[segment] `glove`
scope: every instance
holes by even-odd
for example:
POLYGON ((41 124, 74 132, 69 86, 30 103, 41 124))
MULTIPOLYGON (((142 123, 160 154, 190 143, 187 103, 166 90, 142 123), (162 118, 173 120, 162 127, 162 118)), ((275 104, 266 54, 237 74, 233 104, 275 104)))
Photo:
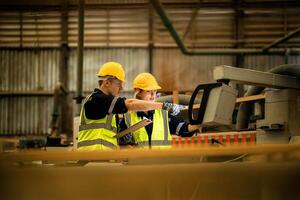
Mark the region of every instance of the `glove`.
POLYGON ((130 133, 123 136, 124 137, 119 138, 119 145, 130 145, 134 144, 134 139, 132 134, 130 133))
POLYGON ((180 113, 180 109, 179 105, 167 102, 164 102, 162 108, 163 109, 168 111, 171 115, 175 116, 179 114, 180 113))

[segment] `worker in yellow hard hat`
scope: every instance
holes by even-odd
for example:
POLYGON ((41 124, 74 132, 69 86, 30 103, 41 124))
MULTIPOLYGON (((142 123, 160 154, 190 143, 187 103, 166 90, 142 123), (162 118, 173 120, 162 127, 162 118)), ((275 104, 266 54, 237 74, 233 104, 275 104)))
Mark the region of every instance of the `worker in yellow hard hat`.
POLYGON ((87 96, 83 102, 80 117, 80 123, 78 137, 78 150, 106 150, 117 149, 118 147, 117 139, 114 137, 118 131, 118 114, 126 113, 128 111, 152 110, 155 109, 165 109, 176 114, 179 110, 178 105, 166 103, 161 103, 145 101, 134 99, 127 99, 123 97, 118 97, 123 87, 125 79, 125 73, 121 64, 116 62, 107 62, 101 66, 97 75, 99 79, 98 83, 99 87, 94 90, 91 94, 87 96))
MULTIPOLYGON (((157 108, 155 109, 146 111, 130 112, 125 115, 125 121, 127 127, 139 122, 140 121, 145 118, 152 120, 153 123, 148 125, 143 128, 137 130, 132 133, 133 139, 134 140, 130 140, 131 138, 127 136, 126 140, 121 141, 126 144, 129 143, 133 143, 137 145, 142 148, 157 148, 155 149, 170 148, 171 146, 171 133, 184 137, 192 136, 195 132, 199 130, 199 125, 192 125, 188 123, 183 121, 175 115, 168 113, 168 111, 157 108)), ((141 100, 145 100, 149 102, 155 102, 157 90, 161 89, 153 75, 149 73, 142 73, 137 75, 133 82, 133 88, 135 91, 135 97, 141 100)))

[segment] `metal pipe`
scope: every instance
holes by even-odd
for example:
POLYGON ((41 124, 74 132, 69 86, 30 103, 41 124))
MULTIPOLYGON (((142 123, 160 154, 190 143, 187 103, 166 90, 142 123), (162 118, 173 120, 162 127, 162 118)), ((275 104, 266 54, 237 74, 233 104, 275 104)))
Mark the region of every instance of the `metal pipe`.
POLYGON ((83 56, 84 38, 84 0, 79 0, 78 17, 78 39, 77 58, 77 83, 76 102, 78 104, 80 104, 83 98, 82 92, 83 84, 83 56))
MULTIPOLYGON (((177 45, 183 54, 192 56, 193 55, 254 55, 267 54, 271 54, 284 55, 286 51, 265 52, 264 52, 260 49, 255 49, 251 50, 247 49, 248 50, 241 49, 213 50, 198 50, 192 51, 194 50, 188 50, 185 46, 182 40, 177 32, 173 26, 172 23, 166 13, 165 10, 159 0, 151 0, 151 2, 158 15, 159 15, 163 23, 168 30, 175 41, 177 45)), ((300 54, 300 51, 291 51, 291 54, 300 54)))
POLYGON ((34 96, 32 97, 39 96, 52 96, 54 95, 54 91, 52 89, 51 91, 47 90, 48 91, 44 90, 46 91, 0 91, 0 97, 10 97, 27 96, 34 96))
POLYGON ((286 41, 299 34, 300 34, 300 27, 296 29, 297 30, 292 31, 285 36, 276 40, 269 45, 268 45, 262 49, 264 50, 262 51, 266 52, 271 48, 277 46, 277 45, 286 41))
MULTIPOLYGON (((294 48, 293 50, 281 48, 278 48, 268 52, 264 54, 267 55, 285 55, 288 51, 289 56, 292 55, 300 55, 300 49, 298 48, 294 48)), ((37 51, 40 50, 47 50, 60 49, 60 47, 40 47, 42 46, 36 47, 25 47, 23 46, 22 48, 18 47, 1 47, 0 49, 3 50, 33 50, 37 51)), ((211 50, 197 50, 204 53, 202 54, 204 55, 212 55, 216 52, 225 52, 227 53, 227 50, 231 51, 240 50, 238 49, 209 49, 211 50)), ((150 47, 146 46, 140 46, 138 47, 134 45, 133 46, 127 45, 126 44, 122 46, 120 45, 113 45, 114 48, 120 48, 141 49, 147 49, 150 47)), ((249 55, 249 53, 256 50, 257 49, 249 48, 242 48, 244 49, 240 49, 244 52, 250 52, 248 53, 243 53, 237 55, 249 55)), ((87 48, 91 49, 107 49, 107 47, 101 46, 94 46, 90 47, 87 48)), ((161 48, 176 49, 178 48, 176 46, 164 45, 165 46, 160 46, 161 48)), ((77 48, 78 47, 69 47, 68 46, 69 50, 73 50, 77 48)), ((257 55, 261 55, 261 52, 258 52, 257 55)), ((223 55, 225 54, 221 54, 219 55, 223 55)), ((231 54, 227 54, 226 55, 230 55, 231 54)), ((238 54, 234 54, 232 55, 236 55, 238 54)))

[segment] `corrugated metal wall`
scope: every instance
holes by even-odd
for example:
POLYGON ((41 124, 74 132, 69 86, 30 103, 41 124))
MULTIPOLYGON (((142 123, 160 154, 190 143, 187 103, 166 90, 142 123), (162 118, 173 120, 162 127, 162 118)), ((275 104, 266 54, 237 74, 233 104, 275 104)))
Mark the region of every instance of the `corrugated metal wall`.
MULTIPOLYGON (((91 91, 97 86, 98 80, 96 74, 98 70, 101 65, 108 61, 117 61, 121 63, 124 67, 126 75, 126 81, 124 91, 129 92, 127 91, 132 90, 132 81, 137 74, 142 72, 149 71, 148 66, 148 50, 145 48, 103 48, 99 49, 86 49, 84 52, 84 63, 83 86, 83 91, 91 91)), ((74 91, 76 89, 77 69, 77 52, 75 49, 70 51, 69 74, 69 83, 70 89, 74 91)))
MULTIPOLYGON (((97 78, 95 74, 104 62, 112 60, 118 61, 124 65, 127 78, 123 94, 130 98, 132 93, 131 87, 133 78, 140 72, 149 71, 149 53, 147 47, 149 43, 149 32, 153 33, 152 41, 154 46, 153 57, 153 72, 164 90, 192 91, 199 84, 213 81, 212 76, 213 67, 219 65, 235 65, 235 56, 185 56, 177 48, 167 48, 177 46, 157 14, 153 11, 152 26, 149 25, 151 15, 146 0, 120 0, 112 2, 108 0, 86 1, 86 3, 99 4, 98 8, 89 7, 85 13, 85 47, 89 47, 84 52, 83 90, 88 92, 97 86, 97 78), (102 7, 100 4, 127 3, 146 4, 142 6, 134 6, 129 9, 125 9, 120 6, 102 7)), ((4 48, 12 47, 17 48, 21 47, 32 48, 25 50, 21 48, 16 50, 10 50, 0 49, 0 135, 37 134, 46 134, 50 123, 53 103, 53 98, 50 94, 59 78, 59 66, 61 38, 61 23, 62 15, 61 10, 29 10, 7 9, 0 11, 0 46, 4 48), (23 94, 40 92, 49 93, 47 95, 38 96, 23 94), (33 49, 37 47, 49 48, 42 50, 33 49)), ((235 19, 235 9, 230 7, 209 8, 200 6, 207 1, 172 1, 166 0, 162 2, 174 2, 173 6, 165 4, 165 8, 174 26, 187 47, 202 48, 234 48, 239 44, 243 47, 250 47, 261 48, 300 26, 299 8, 288 7, 284 8, 244 8, 243 38, 236 40, 235 19), (197 2, 199 5, 193 4, 180 7, 183 2, 197 2), (194 22, 192 19, 195 14, 194 22)), ((70 48, 68 73, 69 79, 69 89, 75 92, 77 77, 77 50, 72 48, 77 46, 78 28, 78 11, 74 9, 68 12, 68 44, 70 48)), ((266 71, 275 66, 284 64, 287 59, 283 56, 245 56, 244 67, 257 70, 266 71)), ((299 47, 299 38, 295 37, 279 47, 299 47)), ((300 64, 300 56, 290 56, 287 60, 289 64, 300 64)), ((218 2, 232 2, 229 0, 221 0, 218 2)))
MULTIPOLYGON (((24 92, 48 92, 53 91, 55 84, 58 80, 59 74, 59 58, 60 54, 58 49, 50 49, 46 50, 0 50, 0 93, 10 92, 20 94, 7 96, 1 95, 0 102, 0 135, 44 134, 47 134, 51 118, 53 102, 53 96, 24 96, 24 92)), ((192 91, 198 84, 213 81, 212 72, 213 67, 219 65, 229 65, 234 66, 235 56, 184 56, 178 49, 170 48, 158 48, 154 49, 153 72, 164 90, 192 91)), ((144 48, 102 48, 100 49, 86 49, 84 53, 84 79, 83 87, 84 91, 90 91, 97 86, 97 78, 95 75, 102 64, 107 61, 112 60, 118 61, 124 65, 127 78, 123 94, 130 98, 132 80, 138 73, 142 72, 149 71, 148 56, 148 49, 144 48)), ((245 67, 247 68, 265 71, 275 66, 284 64, 284 56, 245 56, 245 67)), ((76 90, 76 79, 77 53, 76 49, 71 49, 69 61, 69 84, 71 92, 76 90)), ((290 64, 300 64, 300 56, 290 56, 288 60, 290 64)))
POLYGON ((17 97, 1 97, 0 102, 0 119, 0 135, 42 135, 47 134, 50 123, 52 107, 53 103, 52 98, 48 97, 29 97, 19 96, 17 97))
POLYGON ((51 49, 53 50, 0 50, 0 67, 1 71, 0 76, 1 80, 0 91, 13 91, 24 92, 28 91, 49 90, 53 90, 55 82, 58 80, 59 64, 59 50, 51 49))
POLYGON ((46 12, 30 12, 9 11, 7 12, 0 12, 0 19, 1 23, 0 28, 0 46, 14 46, 12 47, 29 46, 33 47, 42 46, 59 46, 60 40, 60 32, 61 28, 60 19, 60 12, 56 11, 46 12))
MULTIPOLYGON (((178 1, 178 6, 165 5, 165 9, 173 25, 187 47, 234 48, 238 45, 245 47, 250 47, 261 48, 268 44, 292 31, 296 30, 300 25, 300 7, 288 7, 276 8, 271 7, 266 8, 242 8, 243 14, 241 18, 244 22, 242 23, 243 37, 236 41, 235 9, 226 7, 211 7, 201 6, 204 2, 198 2, 198 5, 192 4, 188 5, 188 1, 178 1), (187 3, 187 6, 180 7, 183 2, 187 3)), ((85 10, 85 47, 147 47, 149 40, 149 10, 148 5, 138 6, 139 2, 143 5, 144 1, 137 1, 137 5, 127 9, 122 8, 122 5, 117 6, 112 6, 116 2, 110 4, 112 7, 104 8, 103 7, 89 8, 85 10)), ((57 10, 49 10, 43 11, 42 9, 33 11, 9 10, 2 10, 0 13, 0 47, 59 47, 61 38, 61 12, 57 10)), ((153 37, 152 40, 155 47, 173 47, 176 45, 169 32, 163 24, 161 19, 153 10, 152 28, 151 32, 153 37)), ((72 47, 77 47, 78 29, 78 13, 76 9, 68 11, 68 45, 72 47)), ((300 41, 299 37, 294 37, 283 44, 279 44, 279 47, 299 47, 300 41)), ((92 1, 97 5, 101 5, 102 1, 92 1)), ((131 1, 124 1, 125 5, 131 1)), ((247 5, 247 0, 242 3, 247 5)), ((257 3, 259 7, 260 2, 257 3)))
MULTIPOLYGON (((244 10, 244 38, 243 42, 245 47, 259 47, 267 45, 279 38, 284 36, 288 33, 297 29, 299 26, 300 21, 299 8, 287 8, 282 6, 282 8, 255 9, 251 8, 244 10)), ((299 37, 294 37, 284 43, 277 45, 283 47, 287 46, 292 47, 297 47, 299 43, 299 37)), ((259 4, 259 2, 256 3, 259 4)))
POLYGON ((154 73, 162 87, 165 90, 193 91, 196 86, 201 83, 205 83, 213 81, 212 72, 214 66, 221 65, 226 65, 233 66, 233 56, 188 56, 184 55, 177 49, 166 49, 162 48, 154 50, 154 73))
POLYGON ((289 56, 288 63, 291 64, 299 64, 300 66, 300 56, 289 56))
POLYGON ((252 69, 262 71, 267 71, 272 68, 279 65, 285 64, 285 60, 284 56, 264 56, 260 55, 262 56, 245 56, 244 64, 244 68, 252 69))
MULTIPOLYGON (((53 92, 54 88, 59 76, 59 60, 60 52, 56 49, 50 50, 1 50, 0 53, 0 91, 2 95, 0 99, 0 135, 44 134, 47 134, 50 123, 53 106, 53 96, 27 96, 31 93, 45 92, 49 93, 53 92), (5 96, 2 93, 11 94, 5 96)), ((123 64, 126 72, 126 77, 128 81, 126 82, 123 95, 130 97, 132 96, 131 88, 133 79, 138 73, 148 71, 148 50, 144 48, 140 48, 136 49, 132 48, 114 49, 86 49, 84 53, 84 77, 83 88, 85 92, 92 91, 97 85, 97 79, 96 74, 99 68, 104 62, 112 60, 118 61, 123 64)), ((69 87, 71 91, 76 91, 77 65, 77 52, 75 48, 70 51, 69 68, 69 87)))
POLYGON ((53 101, 51 96, 32 96, 28 94, 32 93, 45 92, 53 91, 55 83, 58 79, 59 63, 59 50, 43 50, 39 51, 29 50, 0 50, 0 92, 13 95, 2 95, 0 99, 0 135, 7 135, 38 134, 47 134, 49 126, 53 101))
MULTIPOLYGON (((234 47, 235 43, 234 38, 234 9, 213 9, 201 8, 200 4, 199 2, 199 6, 195 6, 194 8, 167 8, 165 9, 173 25, 178 33, 182 38, 184 42, 187 47, 218 47, 222 48, 227 47, 234 47), (196 12, 195 20, 192 21, 193 16, 196 12)), ((162 22, 161 18, 155 13, 154 16, 154 30, 153 34, 154 42, 156 46, 164 46, 168 45, 170 46, 175 45, 174 40, 171 36, 169 32, 162 22)))

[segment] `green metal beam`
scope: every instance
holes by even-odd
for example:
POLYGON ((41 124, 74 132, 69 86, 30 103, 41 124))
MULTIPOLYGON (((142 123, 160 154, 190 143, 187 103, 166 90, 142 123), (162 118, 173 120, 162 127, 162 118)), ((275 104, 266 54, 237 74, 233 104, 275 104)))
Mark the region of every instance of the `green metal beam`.
MULTIPOLYGON (((279 51, 265 52, 260 49, 249 50, 239 49, 216 50, 191 50, 186 48, 184 43, 183 41, 174 27, 171 21, 167 15, 164 8, 160 2, 159 0, 151 0, 151 2, 158 15, 159 15, 163 23, 168 30, 175 41, 177 45, 183 54, 191 56, 196 55, 272 55, 284 55, 286 51, 279 51)), ((295 54, 299 55, 300 51, 298 51, 290 50, 290 55, 295 54)))
POLYGON ((300 27, 296 29, 297 30, 292 31, 285 36, 276 40, 269 45, 268 45, 262 49, 264 50, 262 51, 268 51, 269 49, 278 45, 281 43, 282 43, 298 35, 300 35, 300 27))

